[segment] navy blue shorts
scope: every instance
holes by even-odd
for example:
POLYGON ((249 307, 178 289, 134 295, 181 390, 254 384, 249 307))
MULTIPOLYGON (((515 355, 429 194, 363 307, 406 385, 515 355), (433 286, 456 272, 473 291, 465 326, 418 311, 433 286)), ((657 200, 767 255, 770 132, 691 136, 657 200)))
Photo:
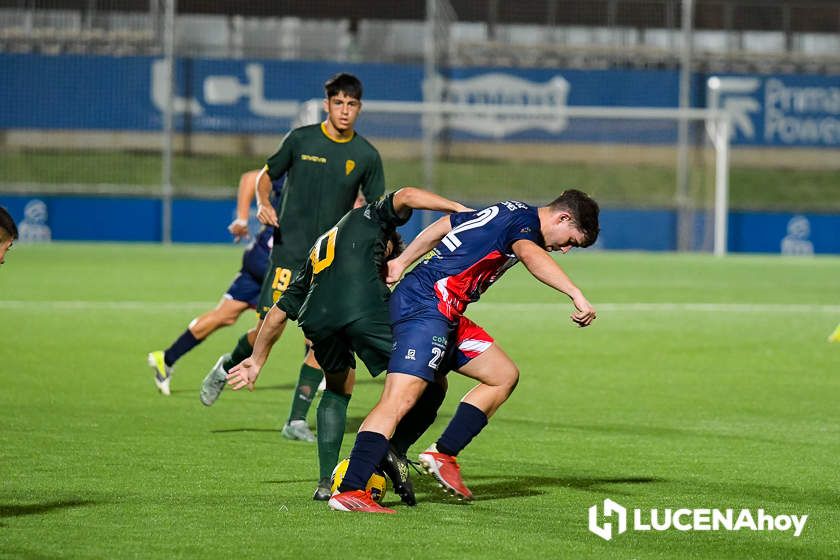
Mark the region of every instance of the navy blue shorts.
POLYGON ((388 372, 403 373, 416 376, 430 382, 452 370, 458 370, 474 358, 480 355, 492 345, 494 339, 482 328, 463 316, 450 320, 435 309, 430 309, 427 313, 399 321, 392 325, 393 346, 388 366, 388 372))
POLYGON ((257 278, 245 270, 241 270, 234 279, 224 295, 225 298, 247 303, 252 308, 256 309, 262 284, 263 278, 257 278))

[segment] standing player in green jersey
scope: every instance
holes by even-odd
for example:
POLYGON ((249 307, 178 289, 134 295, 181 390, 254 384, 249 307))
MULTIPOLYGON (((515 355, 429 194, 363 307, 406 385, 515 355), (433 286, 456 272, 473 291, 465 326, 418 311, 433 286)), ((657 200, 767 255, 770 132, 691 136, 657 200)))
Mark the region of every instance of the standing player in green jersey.
MULTIPOLYGON (((313 346, 315 356, 326 373, 327 386, 318 408, 318 448, 320 468, 319 484, 314 497, 317 501, 330 498, 330 475, 337 462, 345 428, 347 409, 354 383, 355 352, 374 377, 386 369, 392 348, 392 341, 387 302, 391 293, 384 281, 388 260, 398 255, 401 249, 396 227, 405 223, 415 208, 452 212, 467 210, 462 205, 421 189, 406 187, 362 208, 349 212, 332 228, 321 235, 314 244, 305 267, 267 315, 255 342, 252 355, 230 370, 228 381, 236 391, 245 386, 252 389, 274 343, 281 334, 287 317, 296 320, 313 346)), ((407 427, 406 448, 430 426, 445 391, 439 390, 429 413, 424 415, 428 425, 407 427)))
MULTIPOLYGON (((342 72, 326 82, 324 108, 328 117, 323 123, 294 129, 284 139, 277 152, 270 157, 257 181, 258 219, 263 223, 275 227, 273 246, 257 309, 260 316, 257 329, 270 308, 280 297, 303 266, 312 245, 319 235, 334 225, 353 206, 359 190, 367 201, 377 200, 384 192, 384 174, 379 153, 369 142, 355 132, 354 126, 361 109, 362 83, 354 76, 342 72), (278 208, 273 207, 269 201, 271 182, 286 173, 286 181, 278 208)), ((285 438, 315 441, 306 421, 306 416, 323 374, 313 354, 309 350, 302 366, 289 417, 281 433, 285 438)), ((243 335, 230 355, 223 355, 202 383, 201 400, 206 405, 212 405, 224 385, 226 372, 253 352, 247 336, 243 335)))

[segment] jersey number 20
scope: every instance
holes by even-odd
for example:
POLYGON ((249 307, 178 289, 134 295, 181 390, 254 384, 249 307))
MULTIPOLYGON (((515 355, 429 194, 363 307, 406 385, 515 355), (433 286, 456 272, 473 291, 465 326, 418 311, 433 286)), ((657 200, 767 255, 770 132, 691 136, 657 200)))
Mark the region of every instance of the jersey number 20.
POLYGON ((462 243, 458 236, 458 234, 468 230, 480 227, 485 225, 498 215, 499 210, 498 206, 493 206, 484 209, 478 212, 475 218, 466 221, 453 228, 441 241, 453 253, 462 243))

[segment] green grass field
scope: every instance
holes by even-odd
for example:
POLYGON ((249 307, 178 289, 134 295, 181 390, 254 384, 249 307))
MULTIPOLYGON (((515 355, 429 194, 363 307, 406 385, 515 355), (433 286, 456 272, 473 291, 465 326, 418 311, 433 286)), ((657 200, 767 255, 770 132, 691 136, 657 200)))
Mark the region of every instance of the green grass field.
MULTIPOLYGON (((508 199, 513 192, 521 199, 536 203, 543 203, 554 198, 562 188, 576 187, 591 194, 605 207, 673 207, 676 181, 675 168, 650 165, 555 164, 513 161, 452 159, 438 162, 436 189, 442 194, 464 201, 482 202, 508 199)), ((146 188, 148 194, 160 194, 161 159, 158 153, 34 152, 0 154, 0 169, 5 170, 1 181, 8 184, 31 183, 59 187, 64 184, 108 184, 146 188)), ((733 167, 730 172, 730 204, 733 209, 835 212, 840 211, 837 172, 829 170, 764 169, 733 167)), ((195 187, 227 187, 232 199, 242 171, 262 166, 263 159, 244 156, 176 156, 173 161, 173 181, 177 192, 188 188, 195 194, 195 187)), ((384 161, 387 186, 421 185, 423 174, 421 161, 389 158, 384 161)), ((713 199, 713 169, 700 166, 692 170, 692 196, 697 207, 710 207, 713 199)))
MULTIPOLYGON (((837 558, 840 550, 840 345, 825 340, 840 319, 840 259, 739 256, 719 260, 703 255, 584 252, 560 257, 561 263, 599 309, 599 318, 590 329, 575 329, 568 320, 569 304, 516 267, 469 312, 521 366, 522 379, 515 393, 461 457, 462 470, 477 499, 468 505, 446 498, 428 478, 417 479, 419 506, 410 510, 388 496, 397 516, 338 514, 311 500, 317 477, 315 446, 279 438, 302 352, 302 336, 292 328, 278 344, 254 394, 226 392, 212 409, 198 403, 198 385, 211 365, 253 321, 249 313, 236 326, 215 334, 177 364, 171 398, 157 395, 145 361, 146 352, 167 346, 193 316, 213 305, 239 266, 239 249, 223 246, 55 244, 14 247, 0 273, 0 355, 5 381, 0 397, 0 557, 19 558, 744 558, 837 558), (607 542, 587 531, 587 510, 608 497, 629 508, 763 508, 773 514, 809 515, 802 537, 778 532, 628 532, 607 542)), ((377 397, 382 384, 360 373, 344 444, 348 454, 356 428, 377 397)), ((434 427, 417 445, 427 445, 439 435, 469 383, 452 374, 449 396, 434 427)))

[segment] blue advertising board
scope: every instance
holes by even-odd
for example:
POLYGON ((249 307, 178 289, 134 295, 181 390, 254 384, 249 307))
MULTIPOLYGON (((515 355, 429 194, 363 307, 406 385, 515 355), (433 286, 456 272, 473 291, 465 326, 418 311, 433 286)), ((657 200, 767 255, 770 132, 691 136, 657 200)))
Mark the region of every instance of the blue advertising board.
POLYGON ((707 77, 708 90, 704 91, 706 105, 726 109, 732 114, 734 127, 732 141, 734 145, 750 145, 806 147, 840 147, 840 75, 742 75, 723 74, 707 77))
MULTIPOLYGON (((177 129, 208 132, 275 133, 288 127, 299 103, 322 95, 324 79, 339 71, 353 72, 365 82, 365 100, 422 101, 424 81, 421 65, 401 64, 180 58, 176 61, 174 109, 177 129)), ((20 54, 0 54, 0 74, 11 87, 0 88, 0 128, 84 129, 97 130, 160 130, 165 103, 167 67, 164 61, 150 57, 126 57, 20 54)), ((733 112, 735 145, 837 147, 840 143, 840 75, 717 75, 716 89, 706 90, 711 75, 694 74, 691 99, 695 106, 717 105, 733 112)), ((454 103, 554 107, 571 106, 678 107, 678 73, 670 70, 596 70, 487 68, 453 68, 437 78, 445 99, 454 103)), ((456 119, 454 128, 461 134, 535 140, 550 138, 561 141, 672 142, 675 135, 673 122, 643 128, 559 118, 492 120, 459 127, 456 119)), ((419 120, 412 126, 405 126, 403 133, 416 138, 420 134, 419 120)), ((365 126, 376 128, 376 122, 367 122, 365 126)), ((377 130, 366 130, 367 135, 376 135, 377 130)))
MULTIPOLYGON (((0 194, 0 205, 7 207, 19 226, 21 243, 40 241, 102 241, 157 242, 161 240, 161 200, 150 198, 93 197, 64 195, 36 197, 0 194)), ((768 253, 804 255, 815 254, 840 254, 840 215, 740 212, 732 212, 729 219, 728 251, 733 252, 768 253)), ((677 220, 674 212, 667 210, 626 210, 604 209, 601 213, 602 232, 596 247, 601 249, 671 251, 677 248, 677 220)), ((172 241, 191 243, 230 243, 231 239, 226 227, 235 216, 235 200, 174 199, 172 241)), ((423 228, 424 218, 421 212, 415 212, 411 220, 399 230, 407 242, 423 228)), ((699 215, 695 221, 698 239, 702 239, 707 222, 699 215)))

